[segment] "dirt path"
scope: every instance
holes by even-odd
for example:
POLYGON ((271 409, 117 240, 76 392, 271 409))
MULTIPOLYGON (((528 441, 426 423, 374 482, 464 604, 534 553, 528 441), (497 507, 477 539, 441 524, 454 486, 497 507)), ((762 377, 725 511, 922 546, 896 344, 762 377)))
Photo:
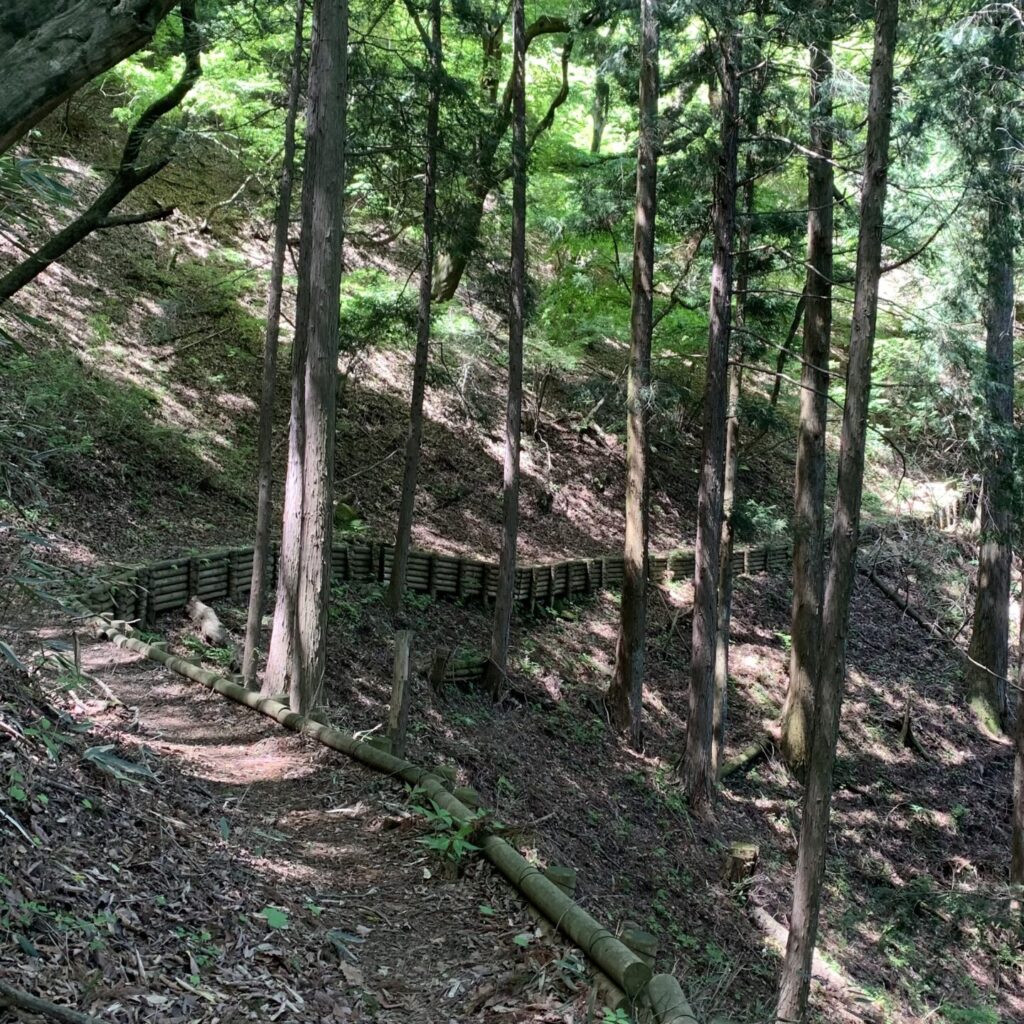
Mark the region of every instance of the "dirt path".
POLYGON ((575 1021, 572 992, 547 978, 544 966, 566 955, 538 938, 524 909, 483 863, 472 863, 458 880, 418 840, 426 834, 423 817, 411 813, 403 788, 250 712, 108 643, 84 649, 83 670, 102 680, 127 707, 98 718, 103 730, 145 758, 148 751, 175 762, 210 795, 235 858, 256 871, 281 895, 278 902, 289 914, 315 917, 315 932, 338 953, 333 970, 311 955, 296 964, 290 983, 313 1008, 318 987, 345 991, 345 1006, 277 1019, 406 1021, 521 1020, 575 1021))

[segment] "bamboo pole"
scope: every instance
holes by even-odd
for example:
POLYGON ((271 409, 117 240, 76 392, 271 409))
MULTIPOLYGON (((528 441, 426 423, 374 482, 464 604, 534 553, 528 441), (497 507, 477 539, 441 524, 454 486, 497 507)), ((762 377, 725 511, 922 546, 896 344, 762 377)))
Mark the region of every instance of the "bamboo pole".
POLYGON ((674 976, 667 974, 659 974, 651 978, 646 990, 647 998, 658 1024, 697 1024, 697 1020, 685 996, 679 983, 674 976))

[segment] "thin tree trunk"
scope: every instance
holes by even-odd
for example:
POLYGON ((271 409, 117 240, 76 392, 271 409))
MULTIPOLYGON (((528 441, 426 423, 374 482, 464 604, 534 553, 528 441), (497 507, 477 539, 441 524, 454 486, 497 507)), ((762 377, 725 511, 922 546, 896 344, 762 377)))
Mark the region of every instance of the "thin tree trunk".
POLYGON ((148 44, 160 22, 176 4, 175 0, 5 0, 0 35, 0 56, 4 69, 3 101, 0 105, 0 154, 5 151, 52 110, 87 83, 148 44))
POLYGON ((302 247, 300 255, 293 368, 292 417, 277 606, 264 688, 268 692, 288 691, 292 710, 303 713, 318 700, 324 674, 333 502, 335 408, 342 244, 347 66, 348 1, 319 3, 315 5, 308 91, 305 167, 302 203, 302 247))
MULTIPOLYGON (((1013 428, 1014 237, 1013 218, 1000 194, 999 183, 1008 180, 1010 172, 1004 155, 998 160, 994 196, 990 199, 986 240, 987 271, 986 302, 986 399, 992 435, 983 476, 978 576, 967 675, 969 701, 980 727, 990 735, 1001 735, 1008 726, 1008 712, 1006 678, 1008 672, 1009 606, 1012 551, 1011 547, 1013 483, 1011 432, 1013 428)), ((995 138, 992 145, 1003 149, 1007 144, 1005 139, 995 138)))
POLYGON ((873 58, 869 99, 864 181, 861 203, 854 304, 829 571, 824 597, 819 678, 803 806, 789 935, 782 973, 778 1011, 779 1021, 802 1022, 806 1014, 813 952, 816 942, 832 790, 833 771, 843 695, 851 592, 855 578, 872 365, 876 324, 893 89, 893 68, 898 16, 898 0, 877 0, 873 58))
POLYGON ((423 426, 423 407, 428 361, 431 326, 432 277, 434 254, 434 228, 436 204, 436 172, 442 53, 440 0, 430 0, 431 32, 429 54, 429 72, 430 76, 425 133, 426 151, 424 173, 423 240, 418 312, 417 339, 414 363, 409 427, 406 440, 405 463, 392 571, 389 587, 389 602, 395 616, 401 613, 403 602, 414 511, 423 426))
POLYGON ((261 397, 259 414, 257 515, 250 591, 242 669, 245 686, 253 687, 257 672, 257 653, 265 601, 272 501, 273 464, 272 453, 273 418, 285 259, 292 200, 295 153, 295 130, 301 85, 305 0, 297 0, 291 67, 285 119, 284 149, 280 177, 268 295, 261 397))
POLYGON ((739 130, 738 35, 733 28, 720 38, 719 77, 721 129, 712 218, 715 240, 712 265, 707 374, 704 395, 703 449, 698 499, 690 692, 684 767, 684 784, 690 810, 700 817, 708 813, 713 805, 715 788, 712 754, 714 707, 714 675, 718 618, 718 579, 726 434, 727 379, 732 287, 732 253, 736 215, 738 134, 739 130))
POLYGON ((792 343, 800 327, 804 314, 806 299, 806 290, 804 290, 798 299, 791 324, 785 342, 779 349, 776 361, 775 377, 770 398, 770 407, 774 409, 777 405, 780 393, 784 370, 791 353, 792 343))
POLYGON ((592 110, 592 135, 590 149, 591 154, 596 155, 600 153, 604 131, 607 121, 610 93, 610 85, 598 70, 596 77, 592 110))
POLYGON ((1024 689, 1024 569, 1022 569, 1022 594, 1019 633, 1019 646, 1017 676, 1017 704, 1014 749, 1013 801, 1010 876, 1011 884, 1024 886, 1024 699, 1020 699, 1024 689))
POLYGON ((512 0, 513 39, 512 56, 513 183, 510 273, 509 362, 503 490, 503 533, 498 575, 490 653, 485 682, 494 700, 499 699, 505 684, 515 577, 519 508, 520 457, 526 257, 525 249, 527 165, 525 75, 526 40, 525 35, 524 0, 512 0))
POLYGON ((83 213, 0 279, 0 304, 4 303, 77 244, 93 232, 119 226, 167 218, 174 212, 174 207, 163 207, 137 214, 111 216, 113 209, 134 190, 160 172, 170 162, 171 156, 165 155, 145 164, 139 164, 141 152, 151 130, 162 117, 180 104, 201 75, 201 37, 195 15, 195 0, 182 0, 180 12, 183 30, 183 46, 185 65, 181 78, 170 90, 151 104, 138 119, 129 133, 118 168, 109 184, 83 213))
POLYGON ((628 737, 632 747, 640 748, 642 733, 642 694, 644 675, 648 561, 648 430, 650 410, 650 368, 653 321, 653 286, 656 207, 659 84, 658 75, 658 30, 656 0, 641 0, 641 63, 639 85, 640 130, 638 143, 632 287, 631 335, 627 389, 627 478, 625 512, 624 568, 615 674, 608 691, 607 703, 613 727, 628 737))
MULTIPOLYGON (((729 367, 721 530, 718 575, 718 617, 715 652, 712 769, 716 779, 725 747, 725 736, 728 713, 728 691, 731 614, 734 575, 732 561, 735 539, 734 516, 741 430, 739 411, 742 388, 742 367, 744 351, 744 334, 732 331, 734 353, 729 367)), ((754 179, 755 168, 752 154, 748 152, 745 169, 744 212, 738 239, 737 297, 733 314, 736 328, 741 329, 745 324, 746 293, 749 281, 749 254, 755 186, 754 179)), ((756 132, 756 114, 747 125, 752 135, 756 132)))
POLYGON ((782 715, 781 748, 789 769, 800 778, 805 778, 814 705, 814 687, 818 674, 824 571, 824 506, 826 471, 826 439, 830 344, 832 321, 833 238, 832 100, 830 82, 832 53, 831 0, 821 2, 822 28, 820 39, 810 47, 810 98, 811 148, 819 155, 808 159, 808 270, 803 294, 805 306, 799 425, 794 488, 792 640, 788 689, 782 715))

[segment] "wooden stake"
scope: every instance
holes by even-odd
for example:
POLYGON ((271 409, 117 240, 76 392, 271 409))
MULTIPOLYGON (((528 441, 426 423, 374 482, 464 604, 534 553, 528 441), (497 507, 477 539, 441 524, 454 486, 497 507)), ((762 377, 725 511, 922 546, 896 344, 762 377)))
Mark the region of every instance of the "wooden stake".
POLYGON ((395 654, 393 684, 387 735, 391 744, 391 752, 397 757, 404 757, 411 691, 411 643, 412 633, 408 630, 400 630, 395 633, 395 654))
POLYGON ((446 673, 452 652, 449 648, 442 647, 436 649, 433 656, 429 677, 431 686, 435 694, 441 694, 444 688, 446 673))

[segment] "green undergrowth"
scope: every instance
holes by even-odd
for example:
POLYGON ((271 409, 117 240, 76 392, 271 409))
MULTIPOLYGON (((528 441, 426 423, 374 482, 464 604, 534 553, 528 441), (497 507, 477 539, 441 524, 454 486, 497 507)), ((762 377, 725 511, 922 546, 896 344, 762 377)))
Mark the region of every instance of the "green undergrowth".
POLYGON ((49 506, 73 499, 80 493, 116 495, 119 505, 125 502, 142 521, 161 495, 186 503, 198 491, 241 489, 248 476, 248 447, 221 446, 215 449, 206 433, 171 425, 162 416, 163 386, 145 386, 107 375, 87 365, 71 351, 54 349, 13 354, 4 365, 5 384, 0 402, 0 509, 30 523, 45 520, 49 506))

